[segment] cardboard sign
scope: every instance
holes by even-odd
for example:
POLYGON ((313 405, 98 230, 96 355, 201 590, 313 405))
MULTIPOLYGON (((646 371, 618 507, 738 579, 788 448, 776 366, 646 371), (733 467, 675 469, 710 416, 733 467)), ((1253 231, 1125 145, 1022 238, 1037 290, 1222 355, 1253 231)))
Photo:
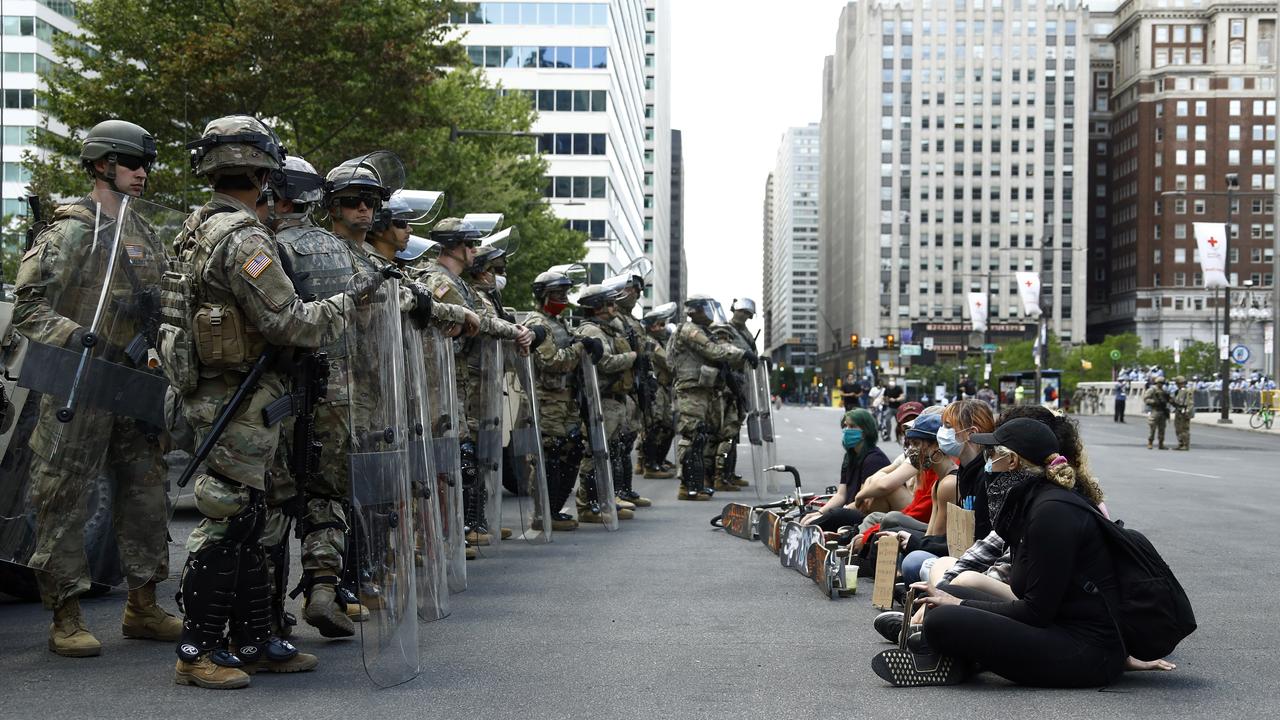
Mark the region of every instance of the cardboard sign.
POLYGON ((895 534, 880 537, 877 541, 877 555, 872 603, 874 607, 883 610, 891 610, 893 598, 893 588, 896 578, 899 541, 895 534))
POLYGON ((973 511, 967 510, 949 502, 947 506, 947 541, 949 551, 952 557, 959 558, 975 542, 975 516, 973 511))

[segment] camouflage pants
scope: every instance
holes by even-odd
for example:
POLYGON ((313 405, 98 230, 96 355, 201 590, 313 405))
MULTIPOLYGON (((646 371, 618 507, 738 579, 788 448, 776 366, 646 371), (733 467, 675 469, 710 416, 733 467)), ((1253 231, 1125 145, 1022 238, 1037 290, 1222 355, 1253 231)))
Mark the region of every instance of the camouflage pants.
MULTIPOLYGON (((634 413, 634 402, 628 397, 621 398, 609 397, 602 398, 602 412, 607 440, 611 445, 620 433, 631 431, 631 419, 634 413)), ((594 477, 595 460, 590 454, 584 454, 579 464, 579 484, 577 494, 578 509, 580 513, 589 506, 591 495, 594 491, 594 485, 588 480, 594 477)), ((590 449, 588 442, 588 453, 590 449)))
POLYGON ((1163 446, 1165 442, 1165 434, 1168 418, 1168 414, 1152 412, 1148 417, 1148 426, 1149 430, 1148 441, 1149 446, 1158 436, 1158 445, 1163 446))
MULTIPOLYGON (((209 455, 206 464, 210 470, 257 490, 265 490, 266 473, 274 462, 280 436, 280 427, 266 427, 262 413, 264 407, 285 393, 282 378, 276 373, 266 373, 262 378, 256 391, 229 424, 209 455)), ((195 391, 184 399, 184 412, 194 431, 198 445, 210 431, 213 423, 224 404, 234 393, 242 377, 240 373, 226 373, 212 378, 203 378, 195 391)))
POLYGON ((351 496, 351 485, 348 456, 351 450, 349 408, 345 405, 323 404, 316 409, 316 435, 323 444, 317 481, 300 488, 307 502, 302 521, 304 527, 319 529, 309 530, 302 541, 302 565, 304 572, 325 569, 341 572, 346 549, 346 538, 350 529, 346 508, 351 496))
POLYGON ((680 437, 677 446, 676 463, 680 470, 682 480, 685 480, 686 465, 685 458, 695 443, 702 443, 702 465, 707 475, 706 481, 715 466, 716 442, 721 424, 721 406, 715 390, 704 388, 695 388, 683 389, 678 388, 675 393, 678 416, 677 431, 680 437))
POLYGON ((236 481, 202 473, 195 476, 194 484, 194 496, 197 508, 204 517, 188 537, 185 547, 189 554, 194 554, 206 547, 226 539, 231 518, 250 508, 253 503, 253 489, 236 481))
POLYGON ((715 465, 718 474, 724 470, 735 445, 739 438, 742 424, 742 418, 735 401, 733 397, 727 395, 720 398, 723 407, 720 431, 717 436, 718 445, 716 450, 715 465))
POLYGON ((1191 419, 1189 415, 1181 414, 1174 415, 1174 426, 1178 441, 1178 447, 1190 448, 1190 431, 1191 419))
POLYGON ((49 609, 88 590, 91 582, 84 537, 91 486, 105 468, 113 490, 111 519, 130 588, 166 578, 169 571, 166 533, 169 512, 164 484, 168 470, 159 441, 149 439, 131 419, 84 411, 70 424, 59 423, 53 416, 60 404, 46 395, 41 401, 38 425, 31 443, 33 457, 30 468, 29 506, 35 510, 36 543, 29 565, 44 571, 36 574, 43 602, 49 609), (54 451, 53 431, 62 431, 63 446, 54 451), (74 447, 67 446, 74 437, 74 447))

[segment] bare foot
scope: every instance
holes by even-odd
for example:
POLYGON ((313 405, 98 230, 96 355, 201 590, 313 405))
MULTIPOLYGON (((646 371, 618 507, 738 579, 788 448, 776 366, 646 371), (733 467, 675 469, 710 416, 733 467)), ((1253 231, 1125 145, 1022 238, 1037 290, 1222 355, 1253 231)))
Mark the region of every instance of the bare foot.
POLYGON ((1171 671, 1176 669, 1176 665, 1168 661, 1163 659, 1152 661, 1142 661, 1128 655, 1125 662, 1125 671, 1130 672, 1153 671, 1171 671))

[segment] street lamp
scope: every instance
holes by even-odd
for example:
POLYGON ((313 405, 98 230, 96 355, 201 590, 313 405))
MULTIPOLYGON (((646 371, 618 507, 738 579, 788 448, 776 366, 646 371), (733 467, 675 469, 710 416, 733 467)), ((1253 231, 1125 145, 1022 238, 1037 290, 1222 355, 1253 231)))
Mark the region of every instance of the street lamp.
POLYGON ((1231 346, 1230 337, 1231 333, 1230 302, 1230 252, 1236 247, 1235 240, 1238 234, 1233 232, 1233 209, 1236 191, 1239 187, 1237 173, 1228 173, 1226 177, 1227 191, 1227 250, 1225 254, 1223 271, 1226 278, 1226 284, 1223 289, 1223 315, 1222 332, 1226 342, 1226 355, 1221 358, 1220 373, 1221 390, 1220 395, 1221 414, 1218 424, 1233 424, 1229 414, 1231 409, 1229 385, 1231 360, 1230 355, 1231 346))

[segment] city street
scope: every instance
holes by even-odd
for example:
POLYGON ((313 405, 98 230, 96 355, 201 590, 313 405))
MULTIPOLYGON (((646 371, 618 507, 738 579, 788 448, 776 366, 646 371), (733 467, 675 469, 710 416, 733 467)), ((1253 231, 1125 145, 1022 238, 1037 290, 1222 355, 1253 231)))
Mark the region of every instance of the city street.
MULTIPOLYGON (((1147 451, 1143 418, 1131 415, 1124 426, 1100 417, 1082 419, 1087 446, 1113 515, 1147 533, 1180 578, 1196 608, 1200 627, 1171 658, 1180 667, 1173 673, 1131 675, 1106 690, 1047 691, 1013 687, 989 675, 959 687, 911 690, 889 688, 870 671, 870 658, 886 646, 871 629, 870 581, 854 597, 831 602, 800 574, 784 569, 763 546, 728 536, 707 524, 722 503, 676 503, 674 481, 640 481, 637 488, 656 503, 612 534, 594 526, 558 535, 549 547, 506 542, 496 557, 469 563, 470 590, 452 597, 452 616, 421 628, 423 667, 419 679, 394 689, 376 689, 361 669, 358 641, 325 641, 304 625, 294 640, 322 658, 318 671, 303 675, 257 675, 247 690, 217 693, 172 684, 172 646, 120 639, 117 628, 124 593, 85 602, 91 627, 105 644, 102 657, 79 660, 56 657, 45 648, 48 616, 37 604, 0 603, 0 669, 5 717, 110 717, 173 718, 215 707, 219 716, 289 718, 726 718, 799 718, 945 711, 948 718, 1264 717, 1270 714, 1279 631, 1270 617, 1278 571, 1264 551, 1272 534, 1264 521, 1280 503, 1280 486, 1274 480, 1275 438, 1263 434, 1196 426, 1192 453, 1147 451)), ((841 452, 837 410, 786 408, 779 413, 779 461, 798 466, 810 491, 837 480, 841 452)), ((172 608, 173 580, 164 585, 165 604, 172 608)), ((174 573, 185 554, 173 546, 174 573)), ((177 522, 185 532, 193 519, 184 513, 177 522)), ((749 476, 749 455, 744 450, 741 469, 749 476)))

